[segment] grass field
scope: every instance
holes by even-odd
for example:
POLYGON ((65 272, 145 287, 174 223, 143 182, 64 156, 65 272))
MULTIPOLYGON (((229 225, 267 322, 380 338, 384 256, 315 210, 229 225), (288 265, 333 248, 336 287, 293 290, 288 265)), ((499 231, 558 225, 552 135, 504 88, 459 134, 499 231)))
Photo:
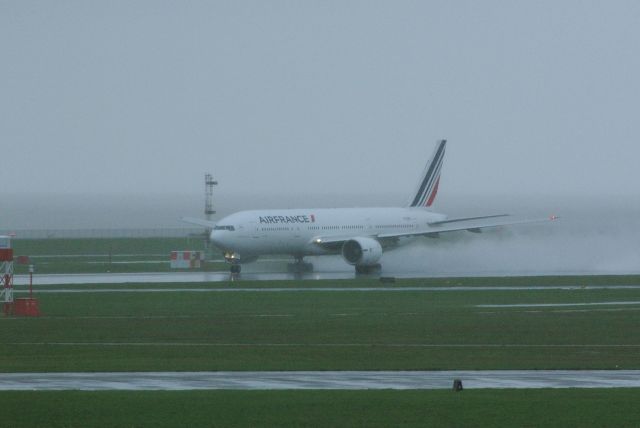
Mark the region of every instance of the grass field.
MULTIPOLYGON (((204 250, 204 243, 201 237, 188 237, 184 238, 115 238, 59 239, 13 240, 13 244, 15 256, 24 255, 29 256, 38 273, 102 273, 163 272, 170 271, 169 262, 170 252, 174 250, 204 250)), ((223 262, 218 252, 213 252, 208 256, 216 261, 208 264, 203 270, 224 270, 228 268, 223 262)), ((28 266, 16 265, 16 273, 21 274, 27 272, 28 266)))
POLYGON ((33 256, 56 255, 85 255, 98 254, 107 255, 111 253, 115 255, 120 254, 160 254, 168 255, 170 251, 181 249, 203 249, 203 240, 199 237, 187 237, 185 238, 97 238, 75 239, 56 238, 48 239, 29 239, 25 240, 15 239, 12 242, 15 253, 33 256))
MULTIPOLYGON (((573 289, 466 291, 360 291, 202 292, 99 293, 39 294, 43 317, 34 319, 0 319, 0 371, 13 371, 312 370, 368 370, 509 369, 640 369, 640 289, 573 289), (480 307, 489 304, 544 304, 569 306, 499 307, 480 307)), ((185 286, 205 288, 272 287, 381 286, 379 281, 363 279, 355 282, 331 281, 298 282, 292 281, 222 283, 185 286)), ((469 285, 474 279, 398 280, 394 287, 408 285, 429 288, 435 285, 469 285)), ((565 279, 539 277, 493 280, 494 283, 526 285, 557 284, 565 279)), ((612 278, 574 278, 574 285, 598 282, 611 283, 612 278)), ((84 286, 88 288, 144 288, 150 285, 126 285, 84 286)), ((638 277, 617 278, 621 284, 638 284, 638 277)), ((491 279, 476 280, 477 285, 490 285, 491 279)), ((177 286, 164 284, 155 287, 177 286)))
MULTIPOLYGON (((43 316, 39 318, 0 318, 0 370, 6 372, 78 371, 321 370, 538 369, 640 369, 640 288, 588 289, 590 285, 640 285, 638 276, 616 277, 453 278, 400 280, 390 286, 371 278, 339 281, 274 281, 189 284, 125 284, 49 286, 45 289, 85 289, 84 293, 39 293, 43 316), (458 287, 513 286, 567 286, 563 289, 517 290, 462 290, 458 287), (420 287, 419 291, 356 291, 352 287, 420 287), (140 292, 150 288, 198 288, 206 291, 140 292), (302 288, 337 287, 348 291, 298 290, 302 288), (551 306, 479 306, 484 305, 543 304, 551 306), (243 289, 255 290, 216 292, 210 289, 243 289), (454 287, 453 291, 434 291, 441 286, 454 287), (260 292, 273 287, 284 291, 260 292)), ((65 391, 1 392, 3 427, 44 427, 305 426, 527 426, 638 427, 640 389, 614 389, 468 390, 457 393, 448 390, 276 391, 65 391)))
POLYGON ((145 392, 0 392, 0 399, 3 404, 3 426, 12 427, 206 427, 242 427, 261 426, 292 427, 296 426, 345 427, 359 426, 374 427, 406 426, 411 427, 464 427, 490 426, 513 427, 637 427, 640 419, 640 389, 578 390, 468 390, 457 393, 442 390, 430 391, 219 391, 145 392))

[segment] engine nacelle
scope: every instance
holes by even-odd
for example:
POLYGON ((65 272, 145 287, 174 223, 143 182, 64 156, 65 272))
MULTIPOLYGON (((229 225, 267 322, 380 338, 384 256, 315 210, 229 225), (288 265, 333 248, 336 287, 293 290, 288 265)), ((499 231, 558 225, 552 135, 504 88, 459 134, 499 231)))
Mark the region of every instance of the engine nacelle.
POLYGON ((376 240, 372 238, 362 237, 357 237, 344 242, 342 249, 342 255, 346 262, 352 265, 365 266, 375 265, 381 257, 383 252, 380 243, 376 240))

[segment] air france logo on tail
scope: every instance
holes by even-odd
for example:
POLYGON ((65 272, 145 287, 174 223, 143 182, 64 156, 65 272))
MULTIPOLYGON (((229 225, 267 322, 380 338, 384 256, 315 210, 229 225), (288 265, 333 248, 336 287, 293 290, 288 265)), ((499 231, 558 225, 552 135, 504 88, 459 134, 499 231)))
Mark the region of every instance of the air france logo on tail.
POLYGON ((415 195, 410 204, 411 207, 430 207, 434 201, 438 190, 440 179, 440 173, 445 152, 446 140, 441 140, 437 146, 430 160, 426 166, 418 188, 415 195))

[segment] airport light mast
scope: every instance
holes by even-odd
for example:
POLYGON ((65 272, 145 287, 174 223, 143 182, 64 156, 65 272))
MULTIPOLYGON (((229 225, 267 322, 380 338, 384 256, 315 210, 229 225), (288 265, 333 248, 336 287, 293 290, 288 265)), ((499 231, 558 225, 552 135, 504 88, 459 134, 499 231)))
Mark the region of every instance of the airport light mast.
MULTIPOLYGON (((207 221, 212 221, 212 217, 216 212, 213 208, 213 189, 218 183, 215 179, 214 181, 212 174, 207 173, 205 176, 205 217, 207 221)), ((206 231, 205 245, 208 249, 209 243, 209 237, 211 233, 211 229, 209 227, 206 231)))
POLYGON ((205 218, 209 221, 211 221, 212 217, 216 212, 213 208, 213 188, 219 183, 214 180, 211 174, 205 174, 205 218))

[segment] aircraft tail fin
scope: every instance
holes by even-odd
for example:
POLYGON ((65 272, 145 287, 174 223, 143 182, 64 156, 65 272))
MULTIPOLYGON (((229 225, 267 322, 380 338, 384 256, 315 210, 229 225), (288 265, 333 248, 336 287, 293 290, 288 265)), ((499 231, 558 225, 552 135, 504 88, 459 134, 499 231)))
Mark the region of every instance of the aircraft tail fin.
POLYGON ((440 179, 440 173, 445 152, 446 140, 439 140, 435 149, 424 170, 418 185, 416 192, 409 205, 411 207, 430 207, 434 201, 437 193, 440 179))

